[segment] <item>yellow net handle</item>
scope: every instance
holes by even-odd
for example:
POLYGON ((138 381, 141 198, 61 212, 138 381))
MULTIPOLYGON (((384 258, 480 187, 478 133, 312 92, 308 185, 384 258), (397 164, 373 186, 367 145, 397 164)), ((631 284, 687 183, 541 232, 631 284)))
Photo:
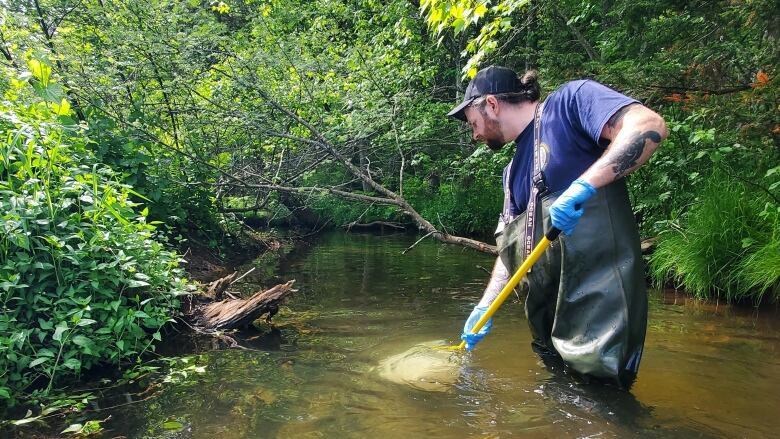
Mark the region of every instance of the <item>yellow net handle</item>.
MULTIPOLYGON (((557 238, 560 233, 559 229, 553 227, 540 241, 510 279, 496 298, 490 305, 485 313, 471 329, 472 333, 476 334, 498 310, 520 281, 553 241, 557 238)), ((465 349, 466 343, 463 340, 457 348, 460 349, 465 349)))

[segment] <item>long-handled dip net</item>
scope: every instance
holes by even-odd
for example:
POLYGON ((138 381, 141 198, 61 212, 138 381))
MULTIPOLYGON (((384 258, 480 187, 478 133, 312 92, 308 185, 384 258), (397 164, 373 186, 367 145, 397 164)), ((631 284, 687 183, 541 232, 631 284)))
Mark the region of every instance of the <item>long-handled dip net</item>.
MULTIPOLYGON (((378 369, 380 376, 390 381, 428 391, 446 391, 458 380, 465 358, 465 341, 455 346, 448 345, 444 340, 417 344, 406 351, 387 358, 380 362, 378 369)), ((477 333, 495 313, 514 289, 530 268, 544 252, 552 241, 556 239, 561 232, 554 226, 540 241, 504 287, 480 320, 472 328, 473 333, 477 333)))

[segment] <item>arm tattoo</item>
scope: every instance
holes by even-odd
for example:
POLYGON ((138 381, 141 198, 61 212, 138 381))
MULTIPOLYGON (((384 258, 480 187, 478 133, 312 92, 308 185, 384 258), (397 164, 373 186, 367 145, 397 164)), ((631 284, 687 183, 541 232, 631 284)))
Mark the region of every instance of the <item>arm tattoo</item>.
POLYGON ((659 133, 653 130, 642 132, 638 131, 631 135, 628 142, 623 145, 613 145, 614 149, 610 157, 605 166, 611 166, 617 178, 624 176, 629 170, 635 166, 644 152, 646 140, 650 140, 656 143, 660 143, 662 139, 659 133))

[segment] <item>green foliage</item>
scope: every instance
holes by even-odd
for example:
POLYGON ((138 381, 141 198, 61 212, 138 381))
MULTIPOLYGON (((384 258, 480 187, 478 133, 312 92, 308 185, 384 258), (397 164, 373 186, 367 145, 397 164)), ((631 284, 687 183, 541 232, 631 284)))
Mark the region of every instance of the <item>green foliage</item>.
POLYGON ((467 0, 427 0, 420 3, 428 23, 445 44, 448 32, 468 62, 463 71, 473 74, 479 66, 494 63, 519 68, 538 68, 545 90, 551 90, 564 81, 584 77, 593 78, 637 98, 664 116, 671 132, 649 163, 627 179, 643 236, 664 235, 657 253, 653 256, 656 276, 672 273, 678 283, 703 297, 713 293, 728 298, 757 297, 777 289, 776 239, 766 232, 777 225, 774 212, 778 204, 776 166, 780 157, 777 118, 780 95, 777 66, 780 46, 776 26, 778 4, 768 1, 712 3, 663 1, 535 2, 506 16, 506 25, 489 34, 485 27, 468 42, 463 36, 471 24, 502 18, 499 9, 510 10, 526 2, 510 0, 479 2, 467 0), (724 189, 720 197, 713 194, 714 181, 726 181, 738 186, 724 189), (490 6, 483 20, 473 18, 475 4, 490 6))
POLYGON ((707 181, 697 200, 689 211, 679 216, 672 224, 673 228, 660 235, 656 250, 650 257, 651 269, 656 282, 661 283, 670 278, 698 297, 707 298, 713 291, 716 296, 730 300, 752 299, 758 302, 765 293, 769 293, 772 300, 780 298, 780 220, 779 205, 763 196, 752 195, 745 184, 732 178, 716 175, 707 181))
POLYGON ((442 183, 438 188, 434 188, 427 182, 410 180, 407 186, 408 199, 415 205, 420 206, 419 212, 426 218, 430 218, 432 222, 450 234, 481 235, 495 227, 501 207, 502 199, 500 191, 496 189, 500 184, 499 178, 498 186, 495 181, 473 181, 466 185, 462 182, 442 183))
POLYGON ((44 397, 54 386, 96 365, 136 359, 161 339, 163 327, 177 311, 179 304, 177 296, 185 292, 186 286, 178 256, 165 248, 153 225, 146 222, 147 208, 139 215, 131 198, 139 195, 128 185, 121 183, 113 170, 95 161, 89 147, 89 130, 73 123, 59 87, 49 80, 50 67, 42 62, 30 62, 37 98, 30 96, 24 79, 8 90, 0 108, 0 213, 0 294, 2 298, 2 313, 0 317, 0 400, 12 404, 20 399, 44 397))
POLYGON ((439 44, 443 38, 442 33, 445 29, 452 28, 453 33, 457 35, 486 18, 477 35, 469 40, 464 51, 465 54, 469 54, 469 58, 461 73, 466 77, 473 78, 476 74, 481 63, 492 53, 496 51, 499 43, 499 38, 510 31, 513 26, 513 17, 518 11, 525 10, 530 0, 504 0, 496 2, 494 6, 490 6, 493 2, 489 0, 456 0, 452 1, 430 0, 421 0, 420 5, 420 11, 425 14, 428 26, 439 36, 439 44))
POLYGON ((424 153, 418 154, 412 162, 418 176, 427 175, 428 179, 418 177, 407 180, 405 192, 408 199, 423 216, 452 234, 461 234, 487 236, 494 230, 502 207, 503 195, 501 184, 503 167, 509 160, 514 151, 510 148, 505 148, 498 152, 491 152, 482 144, 466 157, 443 158, 436 160, 424 153))
MULTIPOLYGON (((319 141, 325 139, 337 152, 390 190, 403 195, 432 223, 453 232, 486 236, 493 229, 500 200, 500 172, 512 151, 493 156, 470 146, 467 127, 443 117, 465 90, 464 76, 489 63, 539 70, 543 88, 548 92, 569 79, 591 77, 635 97, 665 116, 672 132, 648 165, 628 179, 643 236, 654 236, 671 227, 670 217, 684 224, 714 171, 745 182, 747 197, 777 197, 777 175, 768 174, 778 162, 778 43, 776 2, 587 1, 529 2, 525 0, 425 0, 420 2, 360 0, 322 2, 233 0, 223 2, 130 0, 118 3, 39 0, 37 9, 24 2, 8 2, 0 24, 5 58, 18 71, 0 79, 0 90, 12 95, 24 59, 49 56, 56 61, 53 69, 44 62, 30 66, 34 90, 62 118, 78 106, 90 128, 86 149, 118 173, 113 178, 133 186, 149 209, 148 220, 160 220, 206 245, 216 246, 244 227, 219 210, 228 207, 261 209, 272 213, 255 220, 259 225, 309 206, 336 225, 361 219, 403 220, 400 212, 386 206, 370 206, 307 193, 291 196, 269 193, 266 185, 338 187, 372 196, 381 195, 359 183, 319 141), (45 34, 40 24, 58 23, 45 34), (51 76, 61 78, 61 85, 47 83, 51 76)), ((744 279, 740 282, 762 288, 762 281, 744 279)))
POLYGON ((115 171, 119 180, 131 186, 138 195, 132 197, 136 201, 143 201, 149 209, 148 221, 162 221, 170 229, 191 240, 201 242, 212 249, 221 245, 228 246, 234 243, 219 224, 219 219, 214 207, 214 195, 206 185, 195 183, 210 179, 210 173, 195 164, 183 160, 174 152, 161 149, 144 138, 143 134, 132 128, 124 129, 98 111, 88 111, 90 141, 87 145, 99 162, 105 164, 115 171))
MULTIPOLYGON (((408 164, 409 172, 403 183, 403 196, 422 216, 448 233, 485 236, 494 229, 502 204, 501 178, 503 167, 513 152, 509 147, 498 153, 491 152, 483 145, 466 157, 442 157, 437 159, 424 152, 417 153, 408 164)), ((366 223, 377 220, 397 222, 413 225, 396 207, 389 205, 371 204, 347 201, 331 195, 307 194, 311 205, 322 217, 331 219, 336 226, 356 221, 366 223)), ((325 167, 319 172, 310 173, 305 179, 306 186, 324 187, 346 178, 343 168, 334 165, 325 167)), ((372 195, 369 190, 365 195, 372 195)))

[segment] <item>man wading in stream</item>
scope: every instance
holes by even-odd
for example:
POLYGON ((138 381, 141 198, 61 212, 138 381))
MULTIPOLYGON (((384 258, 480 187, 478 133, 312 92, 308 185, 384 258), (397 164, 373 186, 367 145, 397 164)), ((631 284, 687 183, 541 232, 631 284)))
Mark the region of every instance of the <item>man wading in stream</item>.
POLYGON ((542 102, 536 72, 527 72, 521 79, 509 68, 490 66, 478 72, 467 88, 464 100, 447 115, 468 122, 474 138, 496 151, 512 140, 517 145, 514 157, 503 173, 504 205, 496 233, 499 255, 485 293, 466 321, 462 337, 470 351, 491 329, 491 320, 475 335, 471 330, 536 243, 552 224, 564 233, 548 248, 519 286, 528 293, 525 308, 533 338, 533 348, 548 365, 563 364, 567 370, 585 378, 595 377, 612 381, 627 389, 633 383, 641 359, 647 323, 647 300, 638 232, 623 177, 644 164, 668 133, 661 117, 635 100, 591 80, 572 81, 561 86, 542 102))

